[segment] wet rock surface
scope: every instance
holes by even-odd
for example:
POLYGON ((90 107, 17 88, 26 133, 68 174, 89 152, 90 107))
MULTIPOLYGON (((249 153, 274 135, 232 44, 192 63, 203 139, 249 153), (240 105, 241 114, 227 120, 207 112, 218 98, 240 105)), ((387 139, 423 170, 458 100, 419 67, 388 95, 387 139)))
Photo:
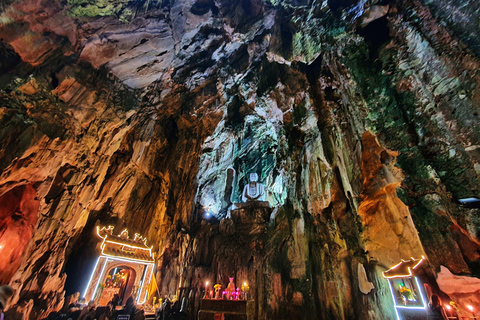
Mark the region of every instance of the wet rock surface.
MULTIPOLYGON (((9 282, 16 290, 10 313, 40 320, 62 307, 65 294, 83 290, 95 261, 95 225, 110 225, 146 235, 157 256, 156 276, 161 294, 175 294, 179 287, 191 289, 194 302, 189 314, 194 316, 205 280, 226 285, 229 276, 251 285, 252 305, 248 312, 253 319, 395 319, 389 288, 381 273, 400 260, 425 255, 432 280, 443 265, 454 274, 480 278, 480 222, 477 209, 462 208, 457 199, 480 195, 479 58, 474 22, 479 16, 476 3, 471 1, 469 11, 458 1, 289 1, 233 0, 203 1, 43 1, 23 0, 0 3, 0 254, 9 256, 9 263, 1 263, 1 282, 9 282), (232 210, 253 171, 264 185, 270 208, 245 208, 232 210), (375 287, 368 294, 359 290, 369 282, 375 287), (367 276, 358 277, 361 263, 367 276), (9 244, 19 238, 17 247, 9 244)), ((462 293, 449 293, 452 299, 462 299, 462 293)))

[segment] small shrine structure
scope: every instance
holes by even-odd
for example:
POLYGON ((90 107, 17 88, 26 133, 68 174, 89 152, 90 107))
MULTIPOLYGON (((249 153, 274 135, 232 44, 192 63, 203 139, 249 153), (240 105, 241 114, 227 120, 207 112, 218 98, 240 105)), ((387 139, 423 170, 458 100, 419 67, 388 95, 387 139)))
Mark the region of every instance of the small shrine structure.
POLYGON ((86 300, 94 300, 99 305, 107 305, 114 295, 118 294, 123 304, 131 295, 139 305, 145 303, 147 296, 147 288, 151 280, 154 269, 154 253, 151 252, 153 247, 147 247, 147 239, 136 233, 133 239, 129 238, 128 232, 125 228, 118 236, 113 234, 113 226, 99 228, 97 225, 97 235, 103 240, 100 246, 101 252, 97 260, 84 293, 86 300))
POLYGON ((425 259, 423 256, 419 259, 403 260, 399 263, 383 273, 384 278, 388 280, 395 308, 395 311, 398 319, 413 317, 418 316, 419 313, 426 315, 428 302, 425 300, 421 285, 418 279, 418 275, 421 264, 425 259))

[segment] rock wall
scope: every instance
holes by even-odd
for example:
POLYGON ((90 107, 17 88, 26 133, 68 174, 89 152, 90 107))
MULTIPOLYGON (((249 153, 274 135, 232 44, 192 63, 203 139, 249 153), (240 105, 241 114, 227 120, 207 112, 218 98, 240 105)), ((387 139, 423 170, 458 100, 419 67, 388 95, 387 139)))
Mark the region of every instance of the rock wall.
POLYGON ((233 272, 237 282, 248 277, 255 303, 251 313, 255 319, 395 319, 389 289, 380 273, 403 258, 426 256, 431 281, 443 265, 455 274, 480 277, 480 250, 478 210, 461 207, 457 199, 479 195, 480 160, 478 44, 463 21, 478 18, 478 9, 467 12, 458 1, 327 1, 255 0, 97 1, 19 0, 0 3, 0 253, 9 257, 9 262, 0 264, 2 283, 9 282, 16 290, 10 315, 17 318, 41 319, 62 306, 65 294, 83 290, 95 260, 95 225, 112 225, 145 235, 154 246, 157 259, 156 277, 162 294, 175 294, 178 287, 194 290, 197 301, 204 281, 221 282, 233 272), (230 212, 251 172, 256 172, 265 185, 272 212, 253 208, 246 216, 263 216, 266 222, 254 221, 243 230, 230 212), (375 287, 368 295, 359 290, 359 264, 375 287))

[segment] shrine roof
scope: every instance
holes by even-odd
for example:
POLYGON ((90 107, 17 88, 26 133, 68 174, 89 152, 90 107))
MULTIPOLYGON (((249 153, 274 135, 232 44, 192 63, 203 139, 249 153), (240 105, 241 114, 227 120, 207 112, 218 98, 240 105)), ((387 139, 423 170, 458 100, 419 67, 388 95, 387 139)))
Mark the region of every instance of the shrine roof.
POLYGON ((410 277, 415 275, 415 270, 418 268, 425 258, 424 259, 423 255, 421 259, 416 259, 412 258, 411 260, 403 260, 402 258, 401 262, 391 268, 383 273, 384 278, 393 278, 410 277))
POLYGON ((128 232, 125 228, 119 235, 113 235, 113 226, 109 226, 108 228, 104 227, 103 228, 97 227, 97 235, 103 239, 101 246, 103 256, 104 255, 143 261, 148 262, 154 262, 154 256, 151 251, 153 247, 148 247, 146 243, 147 239, 136 233, 134 239, 129 238, 128 232))
POLYGON ((118 236, 107 234, 105 238, 104 238, 106 242, 115 244, 131 246, 137 247, 140 249, 149 250, 150 248, 144 242, 132 239, 124 238, 118 236))
POLYGON ((102 252, 102 254, 109 256, 114 256, 114 257, 130 259, 134 260, 138 260, 146 262, 154 262, 154 260, 153 255, 149 255, 149 251, 140 250, 142 251, 136 250, 131 252, 110 246, 105 246, 102 252))

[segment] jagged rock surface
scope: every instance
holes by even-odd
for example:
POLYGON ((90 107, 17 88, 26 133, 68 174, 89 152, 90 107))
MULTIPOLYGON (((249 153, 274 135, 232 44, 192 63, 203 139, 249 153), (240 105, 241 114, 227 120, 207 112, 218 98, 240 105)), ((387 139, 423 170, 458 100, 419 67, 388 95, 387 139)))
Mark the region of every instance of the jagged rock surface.
POLYGON ((463 24, 480 16, 474 0, 468 13, 459 1, 337 1, 185 0, 169 1, 19 0, 0 4, 0 239, 2 255, 8 251, 9 264, 2 264, 2 282, 9 281, 16 290, 11 313, 39 320, 63 305, 64 291, 83 290, 95 257, 94 226, 110 224, 146 235, 158 256, 157 280, 162 294, 174 294, 179 286, 200 288, 206 278, 218 283, 234 271, 239 282, 248 277, 255 288, 255 316, 264 319, 394 319, 389 288, 380 273, 400 259, 426 254, 432 278, 442 265, 454 273, 480 277, 480 222, 477 209, 465 209, 456 200, 480 194, 479 66, 477 27, 463 24), (227 217, 252 171, 258 172, 273 210, 262 230, 242 230, 227 217), (358 264, 362 263, 375 289, 366 295, 359 291, 358 264), (4 245, 22 239, 15 248, 4 245))

